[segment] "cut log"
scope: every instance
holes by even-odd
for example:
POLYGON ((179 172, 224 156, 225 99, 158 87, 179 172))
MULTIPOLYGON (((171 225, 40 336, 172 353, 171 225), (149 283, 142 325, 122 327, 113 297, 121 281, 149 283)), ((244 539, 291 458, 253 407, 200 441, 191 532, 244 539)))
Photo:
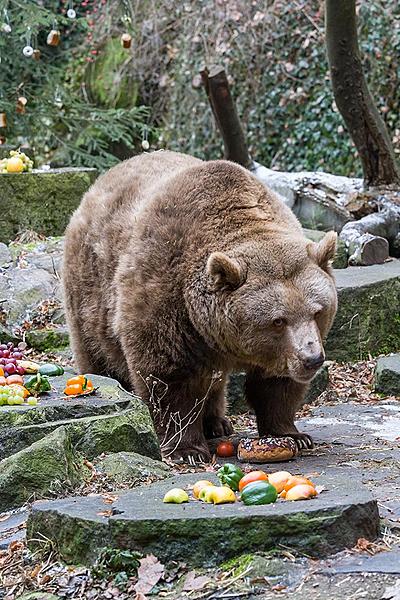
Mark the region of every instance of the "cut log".
POLYGON ((340 237, 347 245, 349 249, 349 264, 364 266, 383 263, 389 256, 389 241, 393 247, 399 234, 400 222, 400 206, 394 203, 385 202, 382 206, 382 210, 364 217, 357 221, 353 221, 346 223, 340 233, 340 237))
POLYGON ((248 151, 244 133, 241 126, 234 101, 231 95, 228 80, 224 69, 218 66, 214 66, 209 69, 207 67, 203 67, 200 72, 202 79, 213 113, 218 128, 222 136, 224 144, 224 157, 228 160, 238 163, 246 168, 250 168, 252 164, 248 151))

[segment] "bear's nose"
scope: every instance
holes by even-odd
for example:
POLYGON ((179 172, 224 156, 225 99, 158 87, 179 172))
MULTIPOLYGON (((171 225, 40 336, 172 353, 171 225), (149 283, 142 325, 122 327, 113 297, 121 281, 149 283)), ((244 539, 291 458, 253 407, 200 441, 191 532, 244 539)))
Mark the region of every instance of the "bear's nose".
POLYGON ((321 353, 317 355, 312 355, 305 359, 304 361, 304 365, 306 369, 314 370, 320 368, 324 362, 324 355, 321 353))

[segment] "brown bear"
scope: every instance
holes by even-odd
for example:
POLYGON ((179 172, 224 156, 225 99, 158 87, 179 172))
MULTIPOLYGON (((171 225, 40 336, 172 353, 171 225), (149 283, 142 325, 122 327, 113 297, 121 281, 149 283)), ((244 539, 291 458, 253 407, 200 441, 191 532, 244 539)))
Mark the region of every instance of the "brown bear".
POLYGON ((66 311, 76 365, 80 372, 112 375, 141 396, 150 408, 160 439, 162 453, 173 459, 208 461, 210 457, 206 437, 228 435, 233 431, 226 416, 225 387, 228 372, 242 368, 247 372, 246 391, 248 403, 255 411, 259 435, 292 435, 300 446, 313 446, 310 437, 299 432, 294 423, 295 412, 324 357, 322 341, 331 327, 338 302, 330 265, 336 246, 336 233, 330 232, 317 244, 306 239, 294 214, 246 169, 224 160, 206 162, 171 151, 157 151, 126 160, 97 179, 74 214, 66 231, 63 276, 66 311))

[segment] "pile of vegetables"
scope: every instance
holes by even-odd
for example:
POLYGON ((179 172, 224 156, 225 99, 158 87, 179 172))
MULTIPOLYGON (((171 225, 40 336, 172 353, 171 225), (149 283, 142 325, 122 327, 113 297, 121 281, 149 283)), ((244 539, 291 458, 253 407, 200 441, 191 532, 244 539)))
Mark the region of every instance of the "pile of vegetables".
MULTIPOLYGON (((260 470, 251 471, 245 474, 240 468, 231 463, 226 463, 218 470, 217 475, 222 485, 216 485, 207 480, 200 480, 195 483, 192 491, 194 499, 213 504, 235 503, 239 499, 244 505, 261 505, 273 503, 279 499, 292 501, 299 500, 308 500, 318 495, 315 484, 306 477, 293 475, 286 471, 280 471, 268 474, 260 470)), ((163 502, 180 504, 189 501, 189 494, 181 488, 175 488, 168 491, 164 497, 163 502)))

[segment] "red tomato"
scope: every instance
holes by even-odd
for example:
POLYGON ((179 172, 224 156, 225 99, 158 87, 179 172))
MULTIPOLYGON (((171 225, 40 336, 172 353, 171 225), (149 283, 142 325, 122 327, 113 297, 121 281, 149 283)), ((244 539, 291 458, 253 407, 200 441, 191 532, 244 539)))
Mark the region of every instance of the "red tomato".
POLYGON ((250 483, 257 481, 268 481, 268 475, 263 471, 252 471, 248 473, 239 481, 239 492, 240 492, 250 483))
POLYGON ((223 441, 225 442, 220 442, 217 447, 216 452, 219 457, 229 457, 235 454, 235 449, 233 443, 229 441, 223 441))

